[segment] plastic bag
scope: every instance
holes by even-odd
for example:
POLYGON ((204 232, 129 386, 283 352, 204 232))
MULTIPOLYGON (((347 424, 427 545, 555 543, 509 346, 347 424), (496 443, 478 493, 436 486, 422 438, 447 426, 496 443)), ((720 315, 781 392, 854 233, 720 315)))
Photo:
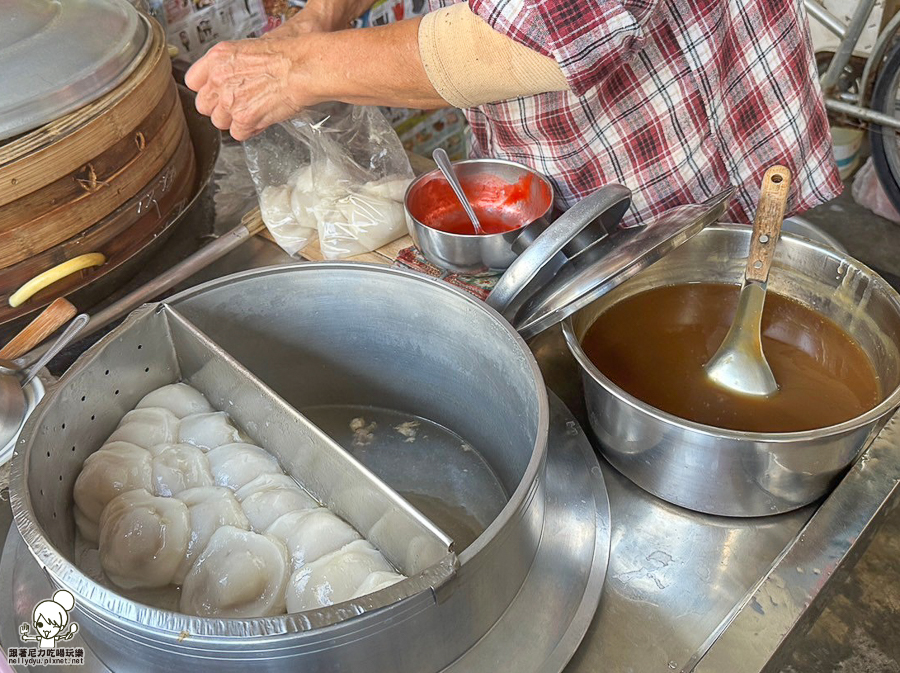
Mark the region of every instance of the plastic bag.
POLYGON ((295 255, 317 235, 325 259, 339 259, 371 251, 383 246, 407 233, 403 204, 405 191, 413 176, 409 162, 397 135, 377 108, 331 103, 306 110, 293 120, 272 127, 244 143, 248 166, 258 193, 263 220, 275 240, 288 254, 295 255))
POLYGON ((885 192, 879 180, 870 156, 859 170, 853 182, 851 192, 854 200, 859 204, 867 208, 882 217, 896 223, 900 223, 900 215, 893 206, 885 192))

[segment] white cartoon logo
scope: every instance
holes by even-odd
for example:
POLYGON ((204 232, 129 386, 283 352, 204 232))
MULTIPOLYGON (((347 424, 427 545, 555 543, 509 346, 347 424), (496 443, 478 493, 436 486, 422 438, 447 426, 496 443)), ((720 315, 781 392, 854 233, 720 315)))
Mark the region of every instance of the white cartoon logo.
POLYGON ((20 638, 21 642, 38 641, 40 649, 47 649, 56 648, 57 641, 63 641, 71 639, 77 632, 79 628, 76 622, 69 623, 69 613, 75 605, 74 597, 69 591, 59 590, 53 594, 52 599, 42 601, 34 607, 32 624, 37 633, 30 633, 30 624, 24 623, 20 625, 20 638), (65 631, 67 624, 69 628, 65 631))

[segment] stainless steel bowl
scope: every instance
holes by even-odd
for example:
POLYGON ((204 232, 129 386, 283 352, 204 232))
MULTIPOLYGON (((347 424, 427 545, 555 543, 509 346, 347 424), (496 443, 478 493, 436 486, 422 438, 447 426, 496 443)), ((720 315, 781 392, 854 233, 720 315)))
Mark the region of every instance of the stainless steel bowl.
MULTIPOLYGON (((422 207, 415 203, 417 195, 432 181, 445 181, 438 169, 420 176, 410 184, 405 197, 405 208, 409 233, 427 260, 438 267, 457 273, 471 275, 483 275, 498 274, 508 268, 525 247, 548 226, 553 204, 553 189, 546 177, 524 165, 509 161, 494 159, 473 159, 452 164, 465 190, 467 182, 485 176, 497 178, 511 185, 528 176, 535 178, 529 198, 516 205, 498 208, 499 214, 522 223, 521 227, 509 232, 480 235, 453 234, 429 227, 423 221, 425 214, 422 207)), ((475 197, 473 206, 496 207, 493 203, 480 201, 475 197)))
POLYGON ((805 505, 826 494, 900 404, 900 296, 889 284, 868 268, 844 254, 802 238, 782 235, 769 281, 769 288, 831 318, 860 344, 882 379, 883 401, 872 410, 852 420, 826 428, 793 433, 753 433, 719 429, 680 419, 636 399, 610 381, 587 357, 579 343, 594 320, 610 306, 634 294, 657 286, 697 282, 739 283, 749 245, 750 229, 735 224, 708 228, 646 270, 568 319, 562 326, 567 345, 580 365, 590 424, 608 460, 635 483, 658 497, 693 510, 728 516, 759 516, 785 512, 805 505))

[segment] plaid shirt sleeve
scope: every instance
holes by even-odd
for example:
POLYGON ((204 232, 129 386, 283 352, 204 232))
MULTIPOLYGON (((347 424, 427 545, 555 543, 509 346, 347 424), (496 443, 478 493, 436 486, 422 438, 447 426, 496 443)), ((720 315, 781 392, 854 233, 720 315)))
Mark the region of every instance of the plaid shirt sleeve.
POLYGON ((599 0, 585 1, 563 0, 468 0, 472 10, 496 30, 529 47, 556 60, 575 94, 583 95, 622 65, 630 61, 635 54, 643 48, 646 40, 644 25, 651 15, 659 0, 599 0))

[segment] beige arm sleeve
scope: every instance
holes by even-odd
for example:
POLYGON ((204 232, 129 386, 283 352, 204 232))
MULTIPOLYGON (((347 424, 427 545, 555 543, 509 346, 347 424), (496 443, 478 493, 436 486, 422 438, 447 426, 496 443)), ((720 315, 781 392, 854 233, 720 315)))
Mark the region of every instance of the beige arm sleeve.
POLYGON ((422 19, 418 33, 419 51, 427 76, 439 95, 451 105, 461 108, 474 107, 482 104, 553 91, 569 90, 569 86, 556 61, 535 51, 492 29, 486 22, 471 11, 466 3, 462 2, 427 14, 422 19))

